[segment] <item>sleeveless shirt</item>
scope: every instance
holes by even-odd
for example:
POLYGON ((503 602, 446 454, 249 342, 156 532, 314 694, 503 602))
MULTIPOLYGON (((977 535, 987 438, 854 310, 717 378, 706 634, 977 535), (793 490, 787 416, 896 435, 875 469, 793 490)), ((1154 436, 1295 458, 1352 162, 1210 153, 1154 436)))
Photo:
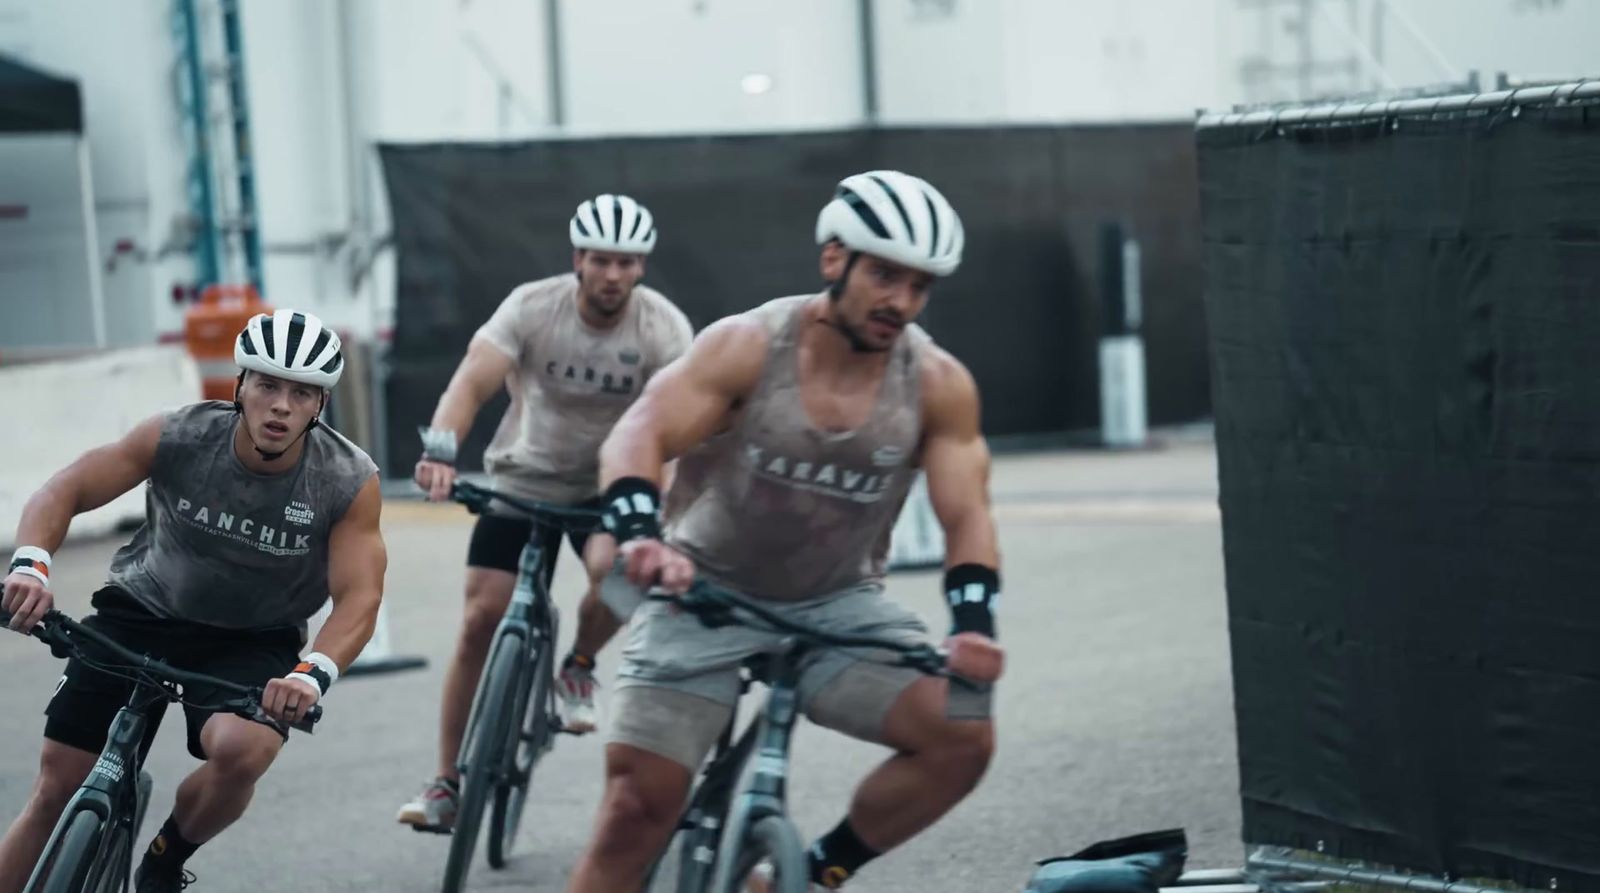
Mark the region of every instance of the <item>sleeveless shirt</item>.
POLYGON ((907 326, 893 346, 874 406, 862 426, 843 432, 823 430, 812 422, 801 398, 799 347, 805 305, 813 296, 794 296, 770 302, 750 312, 766 325, 771 336, 761 379, 729 429, 682 456, 665 504, 666 541, 691 557, 704 575, 753 597, 786 602, 814 598, 883 578, 892 528, 914 478, 922 432, 920 353, 932 339, 916 325, 907 326))

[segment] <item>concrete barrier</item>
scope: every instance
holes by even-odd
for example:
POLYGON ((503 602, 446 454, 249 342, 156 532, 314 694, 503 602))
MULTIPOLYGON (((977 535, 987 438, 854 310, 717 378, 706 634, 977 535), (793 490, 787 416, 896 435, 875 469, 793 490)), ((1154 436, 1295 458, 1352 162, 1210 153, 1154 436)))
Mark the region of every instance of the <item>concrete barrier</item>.
MULTIPOLYGON (((199 400, 200 380, 194 362, 180 346, 166 345, 112 351, 78 358, 14 366, 0 366, 0 389, 11 408, 5 436, 0 439, 0 545, 7 551, 15 547, 16 527, 27 499, 54 474, 86 450, 117 440, 145 417, 199 400)), ((141 485, 102 507, 73 519, 69 539, 106 535, 124 524, 136 524, 144 514, 144 489, 141 485)))

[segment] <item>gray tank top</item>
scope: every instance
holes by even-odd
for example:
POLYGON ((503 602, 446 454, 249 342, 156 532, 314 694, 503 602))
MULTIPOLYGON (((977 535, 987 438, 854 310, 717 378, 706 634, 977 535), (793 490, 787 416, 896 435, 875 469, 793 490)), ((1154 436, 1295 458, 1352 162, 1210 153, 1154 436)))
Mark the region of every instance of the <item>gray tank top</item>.
POLYGON ((305 449, 297 466, 277 474, 263 475, 247 470, 234 451, 233 436, 239 418, 230 403, 211 400, 181 408, 166 416, 146 490, 146 519, 131 541, 115 554, 108 580, 156 616, 231 629, 301 627, 328 599, 328 545, 330 532, 361 488, 378 470, 369 456, 337 432, 321 424, 304 437, 305 449))
POLYGON ((913 481, 921 436, 920 351, 932 339, 917 326, 909 326, 893 348, 876 404, 862 427, 846 432, 828 432, 812 424, 800 393, 798 346, 804 305, 812 295, 777 299, 750 312, 768 326, 771 338, 761 379, 732 427, 681 457, 666 503, 667 540, 694 559, 703 574, 753 597, 787 602, 815 598, 883 578, 892 527, 913 481))

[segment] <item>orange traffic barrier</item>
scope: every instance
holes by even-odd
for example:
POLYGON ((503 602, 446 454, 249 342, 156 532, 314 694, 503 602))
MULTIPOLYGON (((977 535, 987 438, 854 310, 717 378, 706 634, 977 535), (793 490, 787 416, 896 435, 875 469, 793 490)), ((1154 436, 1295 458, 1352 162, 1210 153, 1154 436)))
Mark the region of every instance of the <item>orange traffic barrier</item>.
POLYGON ((196 362, 202 381, 202 398, 232 401, 238 370, 234 363, 234 345, 238 334, 251 317, 259 313, 272 311, 251 285, 215 285, 204 288, 198 301, 185 313, 185 345, 196 362))

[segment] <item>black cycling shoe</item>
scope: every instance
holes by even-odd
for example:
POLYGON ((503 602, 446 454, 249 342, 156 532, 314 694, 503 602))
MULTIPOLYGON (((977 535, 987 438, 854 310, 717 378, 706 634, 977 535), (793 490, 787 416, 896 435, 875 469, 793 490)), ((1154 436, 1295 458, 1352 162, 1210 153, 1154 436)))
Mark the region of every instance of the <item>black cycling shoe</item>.
POLYGON ((196 882, 195 874, 181 867, 171 869, 141 865, 136 875, 134 893, 180 893, 196 882))

